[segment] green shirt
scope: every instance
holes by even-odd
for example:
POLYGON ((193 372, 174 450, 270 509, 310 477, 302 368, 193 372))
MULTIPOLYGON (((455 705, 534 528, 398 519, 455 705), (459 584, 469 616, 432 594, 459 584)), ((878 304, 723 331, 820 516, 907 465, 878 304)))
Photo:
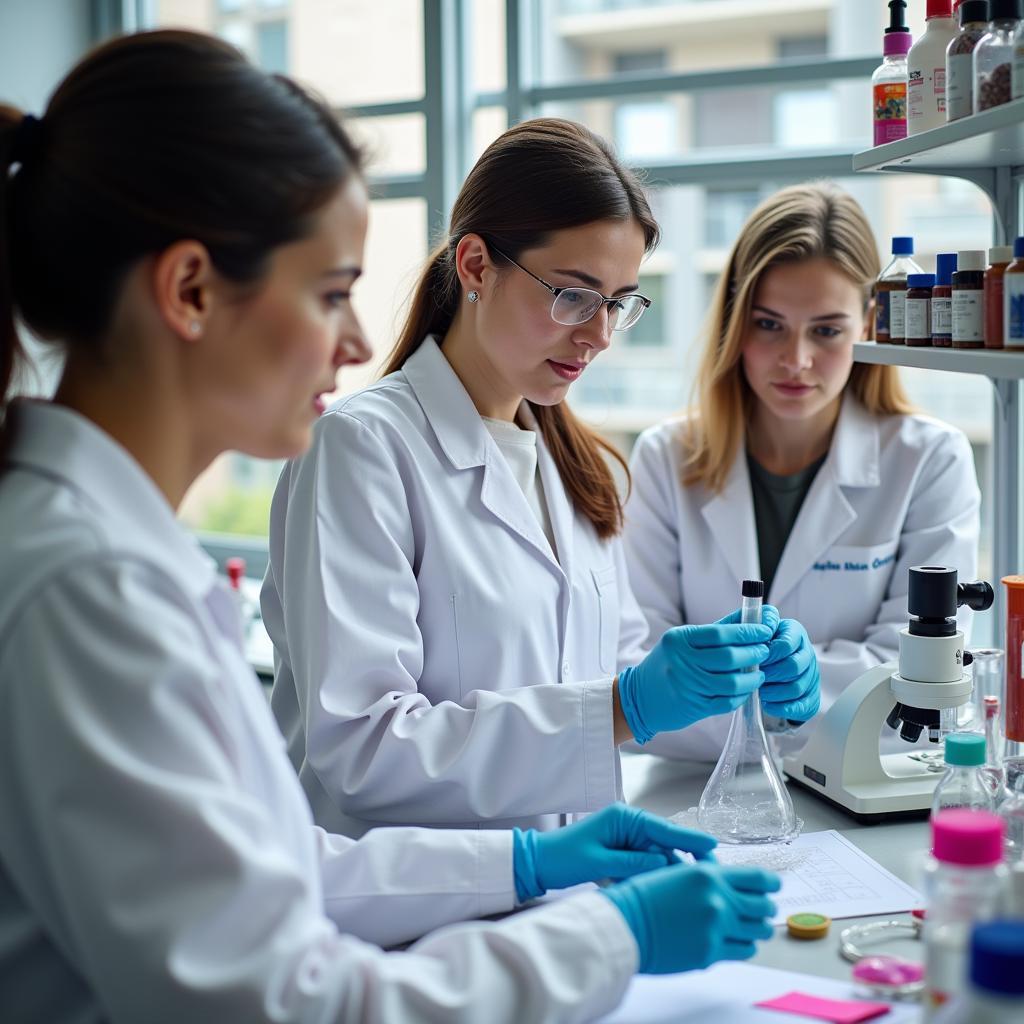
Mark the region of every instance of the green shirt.
POLYGON ((794 474, 782 476, 769 472, 748 453, 747 458, 753 503, 760 562, 760 572, 768 594, 782 554, 803 502, 819 469, 825 460, 825 454, 807 467, 794 474))

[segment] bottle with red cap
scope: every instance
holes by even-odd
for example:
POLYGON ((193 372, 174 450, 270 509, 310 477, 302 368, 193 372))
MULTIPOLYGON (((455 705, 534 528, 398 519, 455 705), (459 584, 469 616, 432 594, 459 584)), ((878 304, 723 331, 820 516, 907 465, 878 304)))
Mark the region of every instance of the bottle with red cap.
POLYGON ((940 1006, 967 990, 967 958, 971 929, 977 923, 993 919, 1001 910, 1009 892, 1007 867, 1004 862, 1004 821, 989 810, 951 809, 938 812, 931 820, 932 852, 925 869, 924 887, 927 904, 927 913, 923 932, 926 954, 926 972, 924 1002, 925 1020, 930 1020, 940 1006))
POLYGON ((908 80, 908 134, 912 135, 944 125, 947 119, 946 68, 946 50, 957 34, 957 26, 953 17, 952 0, 926 0, 926 32, 915 41, 907 56, 908 80))
POLYGON ((231 589, 237 604, 241 629, 243 638, 248 638, 255 615, 254 602, 246 595, 243 582, 246 574, 246 563, 243 557, 230 557, 225 562, 225 569, 231 589))

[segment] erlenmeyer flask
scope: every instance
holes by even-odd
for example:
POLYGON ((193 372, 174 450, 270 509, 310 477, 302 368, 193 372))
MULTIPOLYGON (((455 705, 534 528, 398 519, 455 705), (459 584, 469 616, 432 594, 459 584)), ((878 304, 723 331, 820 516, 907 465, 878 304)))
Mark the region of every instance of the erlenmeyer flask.
MULTIPOLYGON (((727 739, 717 764, 700 798, 698 809, 698 825, 724 843, 767 843, 788 840, 797 834, 799 826, 790 797, 773 759, 763 725, 759 694, 756 690, 732 715, 727 739)), ((760 600, 764 585, 758 581, 743 581, 743 621, 760 621, 760 600), (756 609, 752 599, 756 595, 756 609)))

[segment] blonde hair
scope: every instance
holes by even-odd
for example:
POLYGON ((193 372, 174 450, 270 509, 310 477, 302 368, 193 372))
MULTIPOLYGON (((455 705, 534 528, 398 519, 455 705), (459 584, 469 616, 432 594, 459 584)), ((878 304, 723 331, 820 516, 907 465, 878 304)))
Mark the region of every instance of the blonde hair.
MULTIPOLYGON (((684 484, 703 483, 716 493, 722 490, 741 445, 755 400, 742 371, 741 350, 754 296, 763 272, 776 265, 825 258, 863 289, 866 316, 870 311, 872 285, 880 269, 875 238, 863 210, 853 198, 830 183, 812 183, 788 187, 772 195, 755 209, 742 229, 718 283, 704 329, 705 342, 695 384, 696 414, 688 417, 683 429, 684 455, 682 477, 684 484)), ((873 414, 902 414, 914 411, 895 367, 855 363, 845 387, 873 414)))

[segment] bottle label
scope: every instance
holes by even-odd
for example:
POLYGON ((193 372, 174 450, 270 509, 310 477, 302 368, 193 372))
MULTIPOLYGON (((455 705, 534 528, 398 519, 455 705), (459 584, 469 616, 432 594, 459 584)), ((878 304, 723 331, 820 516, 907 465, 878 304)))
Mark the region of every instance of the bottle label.
POLYGON ((950 297, 940 297, 931 299, 931 307, 932 329, 933 336, 952 337, 952 301, 950 297))
POLYGON ((890 293, 890 339, 902 339, 906 337, 906 323, 905 319, 906 307, 906 290, 895 290, 890 293))
POLYGON ((876 84, 873 91, 874 107, 874 144, 877 145, 905 138, 907 134, 907 84, 902 82, 876 84))
POLYGON ((908 71, 907 105, 909 122, 914 122, 922 119, 929 120, 933 114, 946 114, 946 73, 944 68, 932 68, 929 74, 923 69, 913 68, 908 71))
POLYGON ((983 317, 982 290, 956 290, 952 297, 952 334, 954 342, 984 342, 983 326, 983 317))
POLYGON ((876 301, 875 336, 882 334, 887 336, 890 331, 890 292, 879 290, 876 294, 876 301))
POLYGON ((932 334, 930 312, 930 299, 907 299, 905 306, 905 325, 907 339, 930 339, 932 334))
POLYGON ((1004 276, 1004 334, 1006 347, 1024 348, 1024 274, 1013 273, 1004 276))
POLYGON ((947 64, 949 74, 947 95, 949 120, 954 120, 973 114, 973 84, 972 55, 968 53, 948 57, 947 64))
POLYGON ((1011 90, 1011 94, 1014 99, 1024 96, 1024 42, 1017 45, 1014 51, 1014 57, 1012 69, 1011 90))

